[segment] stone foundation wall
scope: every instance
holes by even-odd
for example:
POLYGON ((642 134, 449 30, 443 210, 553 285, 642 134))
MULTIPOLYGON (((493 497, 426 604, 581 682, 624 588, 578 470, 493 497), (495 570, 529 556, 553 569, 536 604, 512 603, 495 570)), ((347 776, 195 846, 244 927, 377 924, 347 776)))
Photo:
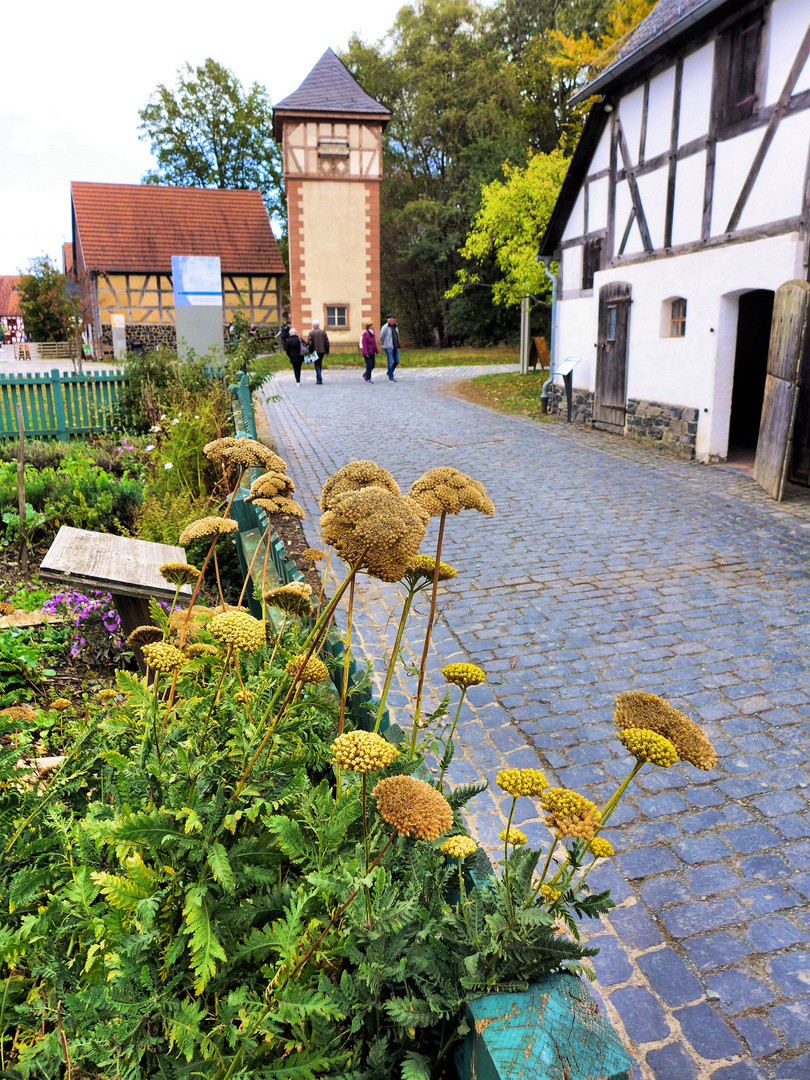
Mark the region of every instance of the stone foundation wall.
MULTIPOLYGON (((140 345, 145 351, 152 351, 162 346, 172 349, 176 349, 176 332, 173 324, 153 324, 141 323, 137 324, 127 323, 125 327, 126 345, 128 351, 140 345)), ((112 330, 112 325, 108 323, 101 323, 101 330, 102 344, 112 347, 113 343, 112 330)))
MULTIPOLYGON (((694 459, 699 409, 628 398, 625 419, 624 436, 644 444, 663 449, 685 459, 694 459)), ((594 393, 574 387, 572 398, 572 422, 588 425, 593 422, 594 393)), ((549 388, 549 413, 564 418, 568 415, 564 387, 554 383, 549 388)))

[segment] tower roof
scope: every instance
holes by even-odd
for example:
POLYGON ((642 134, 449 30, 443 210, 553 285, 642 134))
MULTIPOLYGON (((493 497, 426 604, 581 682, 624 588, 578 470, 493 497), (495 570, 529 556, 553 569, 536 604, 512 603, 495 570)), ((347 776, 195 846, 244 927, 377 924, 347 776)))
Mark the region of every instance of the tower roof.
POLYGON ((298 88, 291 94, 277 103, 274 109, 274 132, 277 140, 281 135, 278 119, 280 115, 307 115, 356 114, 376 118, 386 123, 390 116, 390 110, 367 94, 330 47, 323 54, 298 88))

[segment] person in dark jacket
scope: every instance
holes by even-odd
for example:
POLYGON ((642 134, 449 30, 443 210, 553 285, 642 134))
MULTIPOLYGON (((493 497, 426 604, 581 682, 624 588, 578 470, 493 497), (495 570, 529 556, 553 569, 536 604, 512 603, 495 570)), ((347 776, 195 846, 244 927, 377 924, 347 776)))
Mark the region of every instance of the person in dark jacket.
POLYGON ((374 328, 372 323, 368 323, 363 334, 361 344, 361 350, 365 363, 365 372, 363 376, 364 381, 368 383, 372 382, 371 374, 376 364, 375 356, 380 353, 380 348, 376 340, 374 328))
POLYGON ((307 352, 307 346, 303 339, 298 336, 295 327, 290 327, 289 332, 283 342, 285 350, 292 365, 295 377, 296 383, 300 384, 302 363, 307 352))
POLYGON ((324 357, 329 354, 330 347, 329 338, 325 331, 321 329, 319 321, 313 321, 312 328, 308 336, 306 345, 309 353, 316 356, 314 363, 316 374, 316 379, 318 385, 322 384, 322 362, 324 357))

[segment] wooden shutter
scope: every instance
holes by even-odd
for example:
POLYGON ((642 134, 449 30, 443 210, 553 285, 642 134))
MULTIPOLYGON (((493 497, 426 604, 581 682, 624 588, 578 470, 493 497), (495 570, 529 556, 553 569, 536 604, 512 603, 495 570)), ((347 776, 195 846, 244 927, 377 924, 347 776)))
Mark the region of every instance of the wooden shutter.
POLYGON ((611 430, 624 429, 626 406, 626 384, 631 286, 624 282, 612 282, 600 288, 599 303, 597 357, 594 402, 594 426, 611 430))
POLYGON ((754 470, 754 479, 773 498, 778 501, 782 498, 793 436, 804 358, 810 344, 808 340, 808 315, 810 311, 810 284, 796 280, 783 285, 776 291, 770 339, 764 400, 754 470))
POLYGON ((756 109, 757 101, 759 62, 763 24, 763 12, 760 10, 732 25, 719 40, 716 51, 715 92, 715 114, 718 126, 724 128, 752 115, 756 109))
POLYGON ((594 286, 594 276, 596 272, 602 269, 603 238, 599 237, 585 242, 583 250, 583 257, 582 290, 592 290, 594 286))

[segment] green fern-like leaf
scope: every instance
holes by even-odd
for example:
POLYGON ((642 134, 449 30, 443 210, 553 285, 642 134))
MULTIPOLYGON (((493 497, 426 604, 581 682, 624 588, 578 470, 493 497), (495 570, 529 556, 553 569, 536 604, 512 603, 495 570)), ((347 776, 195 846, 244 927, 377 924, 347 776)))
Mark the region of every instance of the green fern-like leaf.
POLYGON ((411 1051, 407 1052, 401 1068, 401 1080, 431 1080, 432 1070, 428 1059, 422 1055, 411 1051))
POLYGON ((210 917, 205 887, 193 886, 187 890, 183 914, 190 937, 191 963, 195 975, 194 988, 196 993, 201 994, 216 973, 217 968, 216 961, 226 962, 227 958, 223 948, 215 933, 210 917))
POLYGON ((131 915, 136 915, 138 902, 149 897, 148 891, 130 879, 104 872, 93 872, 90 877, 99 887, 110 905, 131 915))
POLYGON ((215 841, 208 850, 207 861, 215 880, 219 883, 228 894, 233 895, 235 891, 234 873, 228 858, 227 851, 221 843, 215 841))

